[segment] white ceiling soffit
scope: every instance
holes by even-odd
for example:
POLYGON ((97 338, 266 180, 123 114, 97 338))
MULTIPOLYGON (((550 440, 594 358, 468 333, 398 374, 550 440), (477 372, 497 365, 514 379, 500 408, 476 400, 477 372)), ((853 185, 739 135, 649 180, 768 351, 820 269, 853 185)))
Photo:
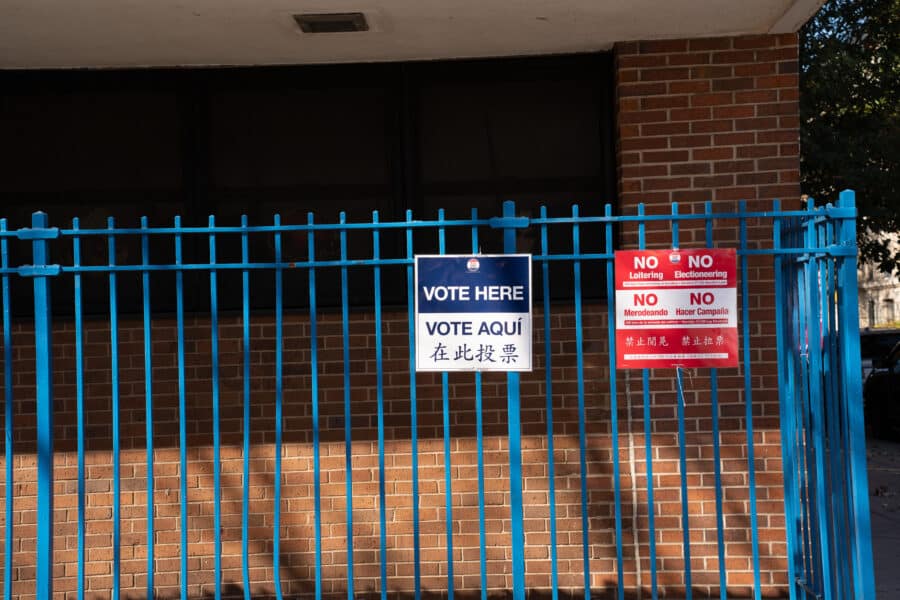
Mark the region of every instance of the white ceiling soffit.
POLYGON ((821 5, 821 0, 307 0, 25 0, 0 0, 0 68, 109 67, 294 64, 420 60, 450 58, 529 55, 583 52, 608 49, 617 41, 789 32, 797 30, 821 5), (339 13, 364 12, 370 30, 361 32, 302 33, 292 15, 303 13, 339 13))

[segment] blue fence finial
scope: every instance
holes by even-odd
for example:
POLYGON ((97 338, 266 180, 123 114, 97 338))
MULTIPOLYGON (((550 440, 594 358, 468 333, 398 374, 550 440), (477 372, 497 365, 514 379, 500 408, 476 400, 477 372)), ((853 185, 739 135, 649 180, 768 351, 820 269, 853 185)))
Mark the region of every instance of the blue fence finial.
POLYGON ((32 227, 46 227, 48 223, 48 216, 46 212, 41 211, 37 211, 32 213, 32 227))
POLYGON ((849 189, 845 189, 840 192, 838 202, 838 206, 842 208, 856 208, 856 201, 855 199, 856 195, 854 190, 849 189))

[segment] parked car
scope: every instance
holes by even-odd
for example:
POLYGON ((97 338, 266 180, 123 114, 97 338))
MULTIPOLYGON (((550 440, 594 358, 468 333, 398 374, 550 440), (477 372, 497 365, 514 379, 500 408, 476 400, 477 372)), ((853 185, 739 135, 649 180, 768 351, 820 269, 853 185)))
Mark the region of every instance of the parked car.
POLYGON ((872 363, 873 359, 877 359, 884 358, 897 343, 900 343, 900 329, 871 329, 867 328, 860 331, 860 347, 861 353, 862 375, 863 381, 865 381, 872 369, 872 363))
POLYGON ((872 369, 865 381, 863 391, 865 416, 867 428, 875 437, 884 438, 896 438, 900 432, 900 343, 897 343, 890 352, 880 358, 872 359, 872 369))

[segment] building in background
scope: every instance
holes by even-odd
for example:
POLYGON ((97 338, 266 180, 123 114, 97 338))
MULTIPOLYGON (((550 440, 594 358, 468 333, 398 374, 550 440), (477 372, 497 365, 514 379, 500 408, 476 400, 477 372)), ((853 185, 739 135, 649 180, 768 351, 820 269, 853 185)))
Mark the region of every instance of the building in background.
MULTIPOLYGON (((859 271, 859 304, 860 328, 900 327, 900 277, 896 273, 886 274, 875 265, 867 264, 861 264, 859 271)), ((898 242, 898 237, 895 233, 891 238, 890 248, 896 253, 898 242)))

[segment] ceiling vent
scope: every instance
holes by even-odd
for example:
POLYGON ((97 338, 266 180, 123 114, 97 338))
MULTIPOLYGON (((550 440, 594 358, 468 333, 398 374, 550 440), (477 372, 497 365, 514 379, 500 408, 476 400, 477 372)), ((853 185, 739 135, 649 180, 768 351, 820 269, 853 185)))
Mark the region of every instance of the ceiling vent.
POLYGON ((302 14, 294 15, 294 19, 304 33, 334 33, 367 31, 369 27, 364 14, 360 12, 336 13, 302 14))

